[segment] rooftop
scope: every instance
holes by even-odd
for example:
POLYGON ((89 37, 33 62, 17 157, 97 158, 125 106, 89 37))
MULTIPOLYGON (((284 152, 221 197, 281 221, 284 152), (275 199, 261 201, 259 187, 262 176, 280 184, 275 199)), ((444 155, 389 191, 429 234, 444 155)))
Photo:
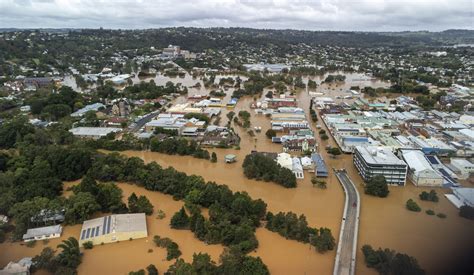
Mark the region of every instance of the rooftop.
POLYGON ((60 225, 56 225, 52 226, 40 227, 38 228, 28 229, 26 233, 23 235, 23 239, 28 239, 45 235, 49 235, 61 233, 62 231, 62 226, 60 225))
POLYGON ((123 130, 120 128, 116 128, 108 127, 110 128, 100 127, 76 127, 78 128, 73 128, 69 130, 73 135, 82 136, 98 136, 102 137, 114 132, 119 132, 123 130))
POLYGON ((385 147, 371 146, 356 146, 356 149, 368 164, 376 164, 397 165, 407 165, 403 161, 398 158, 391 150, 385 147))
POLYGON ((110 232, 128 232, 143 231, 147 231, 146 220, 144 213, 137 213, 135 214, 120 214, 107 216, 94 219, 88 220, 84 222, 82 227, 80 239, 83 240, 103 235, 110 234, 110 232))

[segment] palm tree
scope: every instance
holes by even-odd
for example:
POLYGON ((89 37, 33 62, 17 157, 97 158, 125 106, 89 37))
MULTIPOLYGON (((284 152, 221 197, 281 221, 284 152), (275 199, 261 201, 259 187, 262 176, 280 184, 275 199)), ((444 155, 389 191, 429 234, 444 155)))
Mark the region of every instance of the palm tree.
POLYGON ((73 237, 70 237, 66 240, 65 240, 60 244, 57 247, 62 249, 61 253, 58 256, 58 260, 61 265, 67 267, 74 269, 76 269, 79 265, 81 262, 81 258, 82 256, 80 252, 79 244, 77 239, 73 237))

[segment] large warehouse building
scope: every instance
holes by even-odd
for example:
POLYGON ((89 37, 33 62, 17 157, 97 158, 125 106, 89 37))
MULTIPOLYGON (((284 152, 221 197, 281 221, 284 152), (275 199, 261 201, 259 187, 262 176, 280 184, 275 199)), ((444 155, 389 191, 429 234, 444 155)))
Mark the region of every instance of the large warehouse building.
POLYGON ((407 171, 407 167, 406 163, 399 159, 390 149, 382 147, 372 146, 356 146, 353 158, 354 164, 358 170, 364 181, 368 181, 371 178, 378 175, 383 175, 385 178, 388 184, 397 185, 405 185, 407 171))
POLYGON ((80 235, 80 246, 85 242, 91 241, 95 245, 103 243, 108 243, 133 239, 144 238, 148 236, 147 230, 146 217, 144 213, 139 213, 135 214, 120 214, 107 216, 90 220, 84 221, 80 235))
POLYGON ((442 176, 435 170, 433 168, 430 163, 425 156, 425 154, 420 150, 401 150, 402 158, 407 162, 409 169, 409 177, 413 183, 417 186, 426 186, 441 187, 444 181, 442 176))

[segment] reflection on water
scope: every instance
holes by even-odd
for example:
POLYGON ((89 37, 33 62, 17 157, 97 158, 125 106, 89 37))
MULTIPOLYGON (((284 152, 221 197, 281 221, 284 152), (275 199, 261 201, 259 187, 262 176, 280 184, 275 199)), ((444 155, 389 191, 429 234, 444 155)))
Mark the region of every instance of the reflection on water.
MULTIPOLYGON (((457 257, 474 247, 473 222, 459 217, 455 208, 441 195, 439 203, 419 202, 423 209, 430 209, 447 214, 446 220, 420 213, 409 212, 403 207, 408 198, 417 198, 418 194, 427 188, 417 188, 409 184, 405 187, 390 187, 390 194, 388 198, 382 199, 364 195, 361 180, 353 168, 351 155, 343 155, 334 159, 329 157, 324 150, 320 150, 329 167, 346 168, 353 181, 357 183, 361 196, 361 217, 359 230, 357 264, 357 274, 375 274, 374 270, 365 267, 360 249, 363 244, 370 244, 375 247, 388 247, 416 257, 424 269, 433 274, 447 274, 446 268, 457 264, 457 257)), ((128 156, 137 156, 148 162, 155 161, 164 167, 171 166, 186 173, 201 175, 207 180, 227 185, 234 191, 246 191, 254 198, 262 198, 268 205, 268 210, 273 212, 284 211, 292 211, 306 216, 310 226, 331 228, 334 236, 338 237, 343 208, 344 195, 341 187, 332 173, 327 180, 329 187, 325 190, 313 188, 310 182, 310 174, 306 174, 304 180, 299 180, 297 189, 287 189, 275 184, 245 179, 241 166, 244 158, 251 150, 281 152, 281 145, 272 144, 263 134, 270 126, 269 119, 262 115, 255 115, 251 117, 252 126, 262 126, 262 132, 251 138, 243 129, 236 126, 236 130, 242 139, 240 150, 230 149, 212 149, 218 156, 218 162, 214 163, 185 156, 172 156, 151 152, 129 151, 123 153, 128 156), (238 162, 231 164, 224 163, 224 154, 232 153, 237 156, 238 162)), ((147 196, 157 209, 163 210, 167 215, 165 219, 159 220, 152 216, 147 218, 149 234, 149 238, 94 247, 94 249, 85 251, 83 261, 79 268, 79 274, 121 274, 144 268, 151 263, 156 265, 162 274, 172 262, 166 261, 166 253, 165 249, 155 247, 152 241, 153 234, 169 237, 178 243, 186 261, 192 261, 192 253, 207 252, 216 262, 223 249, 221 245, 208 245, 194 238, 190 230, 177 230, 169 228, 169 219, 184 203, 180 201, 175 201, 169 196, 145 190, 134 185, 118 184, 124 191, 125 199, 133 192, 147 196), (147 253, 150 248, 153 252, 147 253)), ((269 268, 272 274, 331 274, 334 263, 335 251, 320 254, 310 250, 308 245, 285 239, 277 234, 260 227, 256 233, 259 243, 258 249, 251 254, 262 258, 269 268)), ((8 261, 38 254, 44 246, 40 241, 35 248, 27 248, 19 243, 0 243, 0 266, 4 266, 8 261)), ((322 85, 318 90, 329 90, 340 93, 354 85, 389 85, 380 81, 376 82, 369 81, 356 84, 347 82, 340 85, 322 85)), ((308 113, 309 97, 306 91, 297 92, 299 105, 308 113)), ((79 237, 80 225, 65 227, 62 239, 72 236, 79 237)), ((245 98, 240 100, 234 111, 249 110, 254 98, 245 98)), ((321 149, 328 144, 335 145, 332 139, 322 142, 317 134, 321 149)), ((198 81, 186 76, 184 80, 191 85, 198 81)), ((50 240, 48 246, 55 247, 60 239, 50 240)), ((223 110, 221 125, 227 122, 225 115, 229 110, 223 110)), ((190 90, 189 95, 196 94, 195 90, 190 90)), ((180 83, 184 78, 175 78, 180 83)), ((353 78, 362 78, 355 74, 353 78)))

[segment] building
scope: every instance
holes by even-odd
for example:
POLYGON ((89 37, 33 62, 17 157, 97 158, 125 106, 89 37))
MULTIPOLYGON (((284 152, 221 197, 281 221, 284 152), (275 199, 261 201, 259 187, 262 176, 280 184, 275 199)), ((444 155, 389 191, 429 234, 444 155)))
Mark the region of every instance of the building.
POLYGON ((79 244, 81 245, 85 242, 91 241, 95 245, 103 243, 108 243, 148 237, 146 218, 144 213, 138 213, 134 214, 123 214, 111 215, 103 217, 85 221, 82 226, 79 244))
POLYGON ((300 158, 296 157, 293 157, 292 160, 292 169, 291 169, 297 179, 304 179, 304 174, 303 167, 301 163, 300 158))
POLYGON ((411 181, 417 186, 442 186, 444 181, 442 176, 433 168, 421 150, 402 150, 401 153, 402 157, 408 165, 408 175, 411 181))
POLYGON ((458 169, 459 169, 460 173, 460 175, 463 179, 467 179, 473 172, 474 174, 474 164, 473 164, 469 161, 465 159, 456 158, 452 158, 451 161, 451 165, 452 165, 458 169))
POLYGON ((32 241, 49 239, 56 238, 60 237, 62 232, 62 226, 60 225, 55 225, 53 226, 49 226, 37 228, 29 229, 27 231, 23 236, 23 240, 26 242, 32 241))
POLYGON ((80 117, 84 116, 87 112, 92 111, 97 112, 99 109, 107 107, 104 104, 100 103, 95 103, 86 106, 83 108, 82 108, 71 114, 72 117, 80 117))
POLYGON ((14 262, 9 262, 4 268, 0 270, 0 275, 29 275, 30 273, 30 268, 32 264, 32 258, 30 257, 25 257, 16 263, 14 262))
POLYGON ((28 87, 28 86, 32 86, 38 88, 47 86, 53 83, 53 79, 50 77, 28 77, 24 79, 24 85, 28 87))
POLYGON ((384 176, 388 184, 405 186, 407 171, 407 167, 406 163, 399 159, 392 151, 387 148, 374 146, 356 146, 353 161, 364 181, 368 181, 373 177, 379 175, 384 176))
POLYGON ((450 201, 458 208, 459 208, 464 205, 474 207, 474 188, 470 188, 464 187, 465 188, 459 187, 457 188, 452 188, 453 192, 453 194, 445 194, 445 195, 448 199, 450 201))
POLYGON ((283 142, 283 151, 286 152, 315 152, 316 150, 316 140, 312 137, 310 138, 300 138, 288 139, 283 142))
POLYGON ((328 177, 328 171, 325 163, 321 155, 317 153, 313 153, 311 156, 311 158, 315 166, 314 171, 316 177, 328 177))
POLYGON ((73 135, 78 137, 81 138, 85 138, 98 139, 102 137, 104 137, 111 133, 117 133, 122 131, 122 129, 120 128, 114 128, 94 127, 76 127, 78 128, 73 128, 69 130, 73 135))

